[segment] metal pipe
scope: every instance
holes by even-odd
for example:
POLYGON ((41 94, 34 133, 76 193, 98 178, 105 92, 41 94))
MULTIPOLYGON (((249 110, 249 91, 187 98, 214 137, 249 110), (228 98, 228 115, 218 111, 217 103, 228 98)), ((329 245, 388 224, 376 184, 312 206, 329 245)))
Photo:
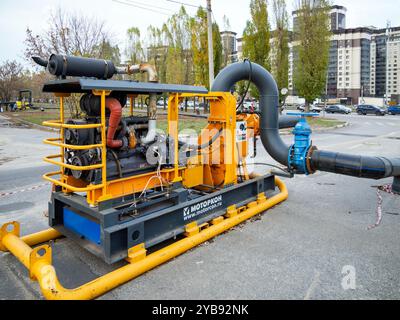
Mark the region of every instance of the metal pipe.
POLYGON ((123 146, 123 141, 121 140, 114 140, 115 134, 118 127, 120 123, 122 115, 122 107, 120 103, 117 99, 113 98, 107 98, 106 101, 106 107, 110 110, 110 114, 108 130, 107 135, 107 146, 111 148, 119 148, 123 146))
POLYGON ((58 54, 52 54, 48 61, 36 56, 31 58, 35 61, 34 62, 43 67, 46 67, 51 74, 60 77, 65 77, 69 76, 78 77, 91 77, 99 79, 111 79, 115 74, 120 74, 148 73, 150 82, 158 82, 158 75, 155 66, 147 63, 143 63, 125 67, 115 66, 113 62, 110 60, 97 59, 73 56, 62 55, 58 54))
POLYGON ((279 93, 277 85, 273 77, 268 71, 258 64, 245 62, 231 64, 220 72, 214 81, 211 91, 216 92, 230 92, 231 88, 238 82, 242 80, 248 80, 250 71, 252 81, 256 86, 260 93, 260 109, 261 113, 260 122, 260 134, 263 145, 271 156, 276 160, 284 165, 288 165, 288 157, 289 147, 283 141, 279 133, 279 93))
POLYGON ((35 246, 39 244, 47 242, 64 236, 61 233, 56 230, 52 228, 49 228, 49 229, 22 237, 21 236, 21 240, 27 244, 29 246, 35 246))
MULTIPOLYGON (((231 88, 239 81, 248 79, 250 72, 252 81, 257 87, 260 93, 260 109, 261 113, 260 122, 260 135, 264 146, 270 155, 277 161, 284 165, 288 166, 288 154, 289 150, 288 146, 284 143, 279 134, 279 92, 275 81, 271 74, 261 66, 247 61, 243 63, 238 63, 232 64, 222 70, 215 80, 211 91, 218 92, 230 92, 231 88)), ((333 152, 312 150, 311 156, 304 160, 315 170, 318 170, 365 178, 381 179, 387 177, 400 177, 400 158, 389 159, 381 157, 367 157, 356 155, 346 155, 333 152)))
POLYGON ((382 157, 364 156, 338 153, 329 151, 315 150, 312 154, 310 160, 311 167, 314 171, 317 170, 352 176, 361 178, 376 179, 381 179, 394 176, 400 176, 400 158, 390 159, 382 157))
POLYGON ((116 67, 116 70, 117 74, 127 74, 129 75, 139 73, 147 73, 148 75, 148 81, 151 82, 158 82, 158 74, 156 70, 155 66, 152 65, 148 63, 140 63, 142 64, 130 65, 129 65, 125 67, 116 67))
MULTIPOLYGON (((131 263, 112 272, 96 279, 75 289, 66 289, 59 282, 54 268, 49 261, 49 259, 37 257, 31 260, 31 255, 36 253, 19 238, 13 234, 7 234, 2 239, 2 244, 22 262, 29 270, 32 276, 38 281, 43 294, 47 299, 60 300, 74 300, 93 299, 102 295, 118 286, 123 284, 167 261, 220 234, 254 216, 274 206, 288 198, 288 191, 285 185, 279 178, 275 177, 275 182, 280 190, 279 194, 267 199, 263 193, 259 195, 257 201, 248 204, 246 210, 216 223, 194 235, 188 237, 155 252, 136 262, 131 263), (31 266, 30 261, 34 261, 31 266)), ((40 249, 46 251, 46 256, 51 251, 51 247, 43 247, 40 249)))
POLYGON ((141 136, 140 142, 145 145, 149 144, 155 141, 156 136, 157 132, 156 133, 157 126, 157 122, 155 119, 151 119, 148 123, 148 131, 146 136, 142 137, 141 136))
POLYGON ((300 117, 290 116, 280 116, 279 119, 279 129, 281 129, 294 128, 300 120, 301 119, 300 117))

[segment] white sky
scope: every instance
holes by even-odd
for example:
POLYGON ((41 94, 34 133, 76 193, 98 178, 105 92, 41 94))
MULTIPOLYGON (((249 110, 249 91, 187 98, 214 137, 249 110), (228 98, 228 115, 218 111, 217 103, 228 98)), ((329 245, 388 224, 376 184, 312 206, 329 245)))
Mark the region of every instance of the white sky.
MULTIPOLYGON (((37 34, 46 27, 48 12, 59 6, 73 12, 79 12, 105 20, 109 29, 115 36, 115 41, 123 51, 126 31, 130 27, 135 26, 140 28, 144 34, 149 24, 160 26, 168 19, 167 15, 149 11, 131 6, 127 6, 110 0, 0 0, 0 63, 8 59, 16 59, 23 63, 23 55, 25 35, 25 31, 28 26, 37 34)), ((389 19, 393 26, 400 26, 400 0, 336 0, 332 3, 347 7, 347 27, 374 26, 384 28, 389 19)), ((240 36, 250 15, 249 10, 250 0, 212 0, 214 16, 222 30, 224 14, 229 18, 232 29, 240 36)), ((157 9, 168 14, 178 10, 180 5, 164 0, 122 0, 131 1, 136 5, 142 4, 155 6, 166 10, 157 9)), ((205 5, 207 0, 175 0, 196 5, 205 5)), ((293 8, 294 0, 287 0, 289 13, 293 8)), ((195 13, 195 8, 187 7, 189 13, 195 13)))

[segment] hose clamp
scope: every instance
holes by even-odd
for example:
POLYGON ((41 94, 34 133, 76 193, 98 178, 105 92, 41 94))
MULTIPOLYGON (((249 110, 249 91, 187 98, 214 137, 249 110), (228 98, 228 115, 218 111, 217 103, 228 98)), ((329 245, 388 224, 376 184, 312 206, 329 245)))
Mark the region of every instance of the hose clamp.
POLYGON ((61 75, 62 79, 65 79, 67 74, 67 70, 68 62, 67 56, 64 55, 63 58, 63 62, 62 73, 61 75))

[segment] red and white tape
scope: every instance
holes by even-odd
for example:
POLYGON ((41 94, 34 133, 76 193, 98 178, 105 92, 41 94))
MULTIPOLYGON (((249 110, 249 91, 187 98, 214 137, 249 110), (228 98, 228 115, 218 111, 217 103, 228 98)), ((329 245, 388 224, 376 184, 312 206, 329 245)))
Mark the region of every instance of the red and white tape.
POLYGON ((383 198, 381 192, 382 191, 393 195, 395 194, 392 189, 392 185, 390 184, 386 184, 388 185, 385 185, 377 187, 377 199, 378 197, 376 212, 376 220, 375 224, 369 226, 367 229, 370 230, 380 225, 382 220, 382 210, 383 198))
POLYGON ((8 192, 0 192, 0 198, 3 197, 9 196, 25 192, 32 191, 42 188, 49 185, 48 183, 44 183, 39 185, 38 185, 27 188, 26 188, 19 190, 8 192))

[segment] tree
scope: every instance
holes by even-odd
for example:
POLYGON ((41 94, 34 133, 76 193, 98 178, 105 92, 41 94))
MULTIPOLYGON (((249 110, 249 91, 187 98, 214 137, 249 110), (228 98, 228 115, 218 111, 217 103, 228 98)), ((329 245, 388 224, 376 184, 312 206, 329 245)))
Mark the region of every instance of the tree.
POLYGON ((14 96, 18 90, 22 89, 23 83, 23 66, 15 61, 7 61, 0 66, 0 100, 7 101, 11 101, 14 96))
POLYGON ((191 20, 184 6, 182 6, 179 12, 170 17, 163 27, 163 31, 166 44, 168 48, 167 67, 167 81, 171 83, 188 84, 194 81, 192 70, 192 51, 190 50, 191 44, 191 35, 190 28, 191 20))
POLYGON ((295 87, 299 95, 305 98, 306 102, 306 111, 309 111, 309 104, 313 102, 324 91, 326 83, 326 77, 329 60, 330 35, 329 16, 330 7, 328 0, 298 0, 297 5, 298 14, 297 25, 295 32, 295 40, 299 43, 295 48, 299 57, 295 60, 294 77, 294 81, 295 87))
POLYGON ((135 27, 132 27, 128 29, 127 34, 127 42, 128 42, 125 53, 128 58, 130 64, 137 64, 143 62, 144 62, 144 52, 143 45, 141 39, 141 34, 139 28, 135 27))
POLYGON ((26 58, 30 60, 31 56, 39 56, 45 58, 49 57, 52 53, 71 55, 75 55, 87 57, 102 58, 105 53, 110 54, 114 58, 121 59, 117 54, 119 49, 112 45, 110 33, 106 30, 105 22, 79 14, 73 14, 63 11, 60 7, 55 11, 50 13, 50 17, 47 29, 41 34, 34 34, 32 30, 28 27, 26 31, 26 38, 25 42, 26 46, 25 53, 26 58))
MULTIPOLYGON (((191 44, 193 56, 195 79, 195 84, 209 87, 208 54, 208 43, 207 12, 203 7, 199 7, 196 16, 191 19, 190 30, 191 28, 191 44)), ((223 50, 219 27, 217 23, 213 23, 212 31, 213 35, 214 63, 214 73, 218 74, 222 65, 222 50, 223 50)))
POLYGON ((207 34, 207 13, 205 9, 199 6, 196 16, 191 19, 191 39, 193 56, 195 79, 195 84, 200 85, 208 86, 209 82, 208 65, 208 49, 207 45, 208 41, 207 34))
POLYGON ((273 53, 274 61, 271 66, 272 68, 272 73, 277 83, 279 89, 286 88, 288 87, 288 80, 289 58, 289 43, 288 20, 288 16, 286 8, 286 0, 273 0, 273 8, 275 24, 275 30, 273 36, 273 47, 272 49, 273 53))
POLYGON ((218 75, 221 69, 224 65, 223 52, 223 48, 221 36, 220 31, 218 24, 214 22, 212 26, 213 34, 213 42, 214 62, 214 75, 218 75))
MULTIPOLYGON (((243 55, 245 57, 269 70, 270 70, 270 28, 268 15, 267 0, 251 0, 250 5, 251 20, 247 21, 245 29, 243 33, 243 55)), ((254 97, 258 97, 259 93, 255 86, 251 86, 251 92, 254 97)))
POLYGON ((107 40, 102 40, 104 41, 100 44, 95 46, 94 48, 95 56, 100 57, 103 59, 110 60, 114 62, 117 65, 121 64, 121 55, 120 50, 118 45, 114 46, 107 40))

